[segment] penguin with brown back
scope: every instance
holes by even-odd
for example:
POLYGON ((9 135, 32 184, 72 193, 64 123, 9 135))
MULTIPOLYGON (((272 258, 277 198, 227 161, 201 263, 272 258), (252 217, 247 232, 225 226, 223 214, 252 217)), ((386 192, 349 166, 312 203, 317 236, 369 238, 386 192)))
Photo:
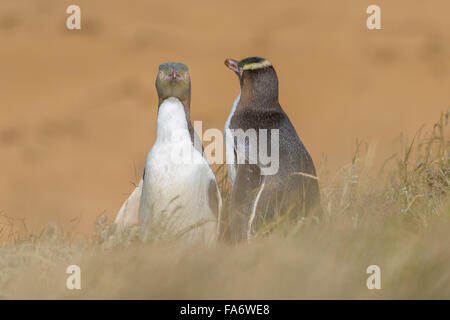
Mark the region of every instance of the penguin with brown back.
POLYGON ((228 171, 232 187, 230 221, 230 234, 233 242, 251 239, 252 235, 277 215, 287 215, 295 221, 309 214, 320 214, 320 198, 318 181, 315 168, 311 157, 298 135, 287 115, 279 104, 278 95, 278 78, 274 68, 268 60, 258 57, 251 57, 239 61, 228 58, 225 62, 226 66, 236 73, 240 82, 241 93, 234 101, 231 112, 225 125, 225 140, 228 171))

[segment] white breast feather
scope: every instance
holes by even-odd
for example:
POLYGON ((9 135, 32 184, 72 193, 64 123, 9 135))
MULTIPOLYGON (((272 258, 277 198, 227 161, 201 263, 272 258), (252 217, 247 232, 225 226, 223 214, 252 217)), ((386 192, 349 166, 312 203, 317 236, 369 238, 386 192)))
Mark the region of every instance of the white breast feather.
POLYGON ((210 181, 215 181, 215 176, 205 159, 193 146, 187 126, 183 105, 178 99, 168 98, 160 105, 157 124, 157 139, 147 158, 139 216, 141 225, 150 225, 159 227, 172 236, 184 234, 190 240, 212 241, 216 236, 216 230, 217 218, 209 206, 208 194, 210 181), (201 227, 195 228, 188 232, 184 232, 196 224, 201 224, 201 227), (174 154, 181 157, 174 159, 174 154))
POLYGON ((233 116, 240 98, 240 93, 233 103, 231 111, 225 124, 224 132, 225 132, 226 159, 228 169, 228 173, 230 180, 231 184, 233 185, 236 174, 234 164, 236 160, 234 157, 234 145, 233 136, 229 128, 231 120, 233 116))

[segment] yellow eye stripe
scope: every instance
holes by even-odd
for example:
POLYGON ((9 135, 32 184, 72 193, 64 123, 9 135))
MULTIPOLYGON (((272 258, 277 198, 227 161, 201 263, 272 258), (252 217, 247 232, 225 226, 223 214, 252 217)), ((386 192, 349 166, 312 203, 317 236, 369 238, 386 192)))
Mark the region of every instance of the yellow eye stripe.
POLYGON ((261 69, 267 67, 272 66, 271 62, 267 60, 262 60, 264 61, 249 63, 250 64, 246 64, 241 68, 244 70, 254 70, 261 69))

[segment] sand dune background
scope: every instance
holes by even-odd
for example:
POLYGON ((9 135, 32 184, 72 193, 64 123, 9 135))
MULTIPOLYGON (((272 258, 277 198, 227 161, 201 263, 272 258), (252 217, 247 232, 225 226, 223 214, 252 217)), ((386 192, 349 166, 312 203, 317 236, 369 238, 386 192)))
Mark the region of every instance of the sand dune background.
POLYGON ((77 231, 91 232, 95 217, 104 212, 113 217, 141 174, 146 156, 155 139, 157 102, 154 83, 157 67, 163 61, 183 61, 190 67, 193 84, 192 120, 203 120, 203 128, 222 128, 239 88, 236 78, 222 63, 228 57, 239 59, 254 55, 262 56, 272 61, 280 78, 280 100, 317 164, 323 155, 327 155, 331 166, 338 167, 350 159, 356 138, 378 144, 377 157, 382 158, 398 148, 396 138, 401 133, 412 136, 422 124, 430 125, 450 103, 449 55, 450 26, 448 1, 314 1, 117 1, 88 1, 25 0, 0 2, 0 211, 8 216, 26 218, 30 228, 38 228, 52 221, 65 227, 71 218, 81 218, 77 231), (368 31, 365 22, 367 5, 378 3, 382 11, 382 30, 368 31), (82 9, 82 30, 68 31, 65 24, 67 6, 76 3, 82 9))

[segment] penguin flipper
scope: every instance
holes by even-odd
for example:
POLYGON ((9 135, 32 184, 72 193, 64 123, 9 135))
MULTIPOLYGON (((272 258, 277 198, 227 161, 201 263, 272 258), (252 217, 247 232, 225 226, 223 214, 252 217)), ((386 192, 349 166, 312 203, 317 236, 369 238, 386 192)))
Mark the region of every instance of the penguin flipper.
POLYGON ((139 183, 134 190, 123 204, 118 213, 114 222, 119 228, 125 228, 139 223, 139 209, 142 193, 143 178, 139 183))
POLYGON ((255 164, 240 164, 237 168, 236 176, 232 191, 231 210, 231 236, 233 242, 238 242, 245 239, 249 240, 253 227, 253 222, 257 219, 256 214, 259 198, 264 187, 264 177, 266 176, 261 175, 261 170, 259 166, 255 164))
POLYGON ((203 155, 204 149, 200 138, 196 132, 195 131, 191 123, 192 122, 188 122, 188 128, 192 143, 195 149, 202 155, 203 155))
POLYGON ((150 219, 151 211, 151 202, 150 195, 148 191, 149 186, 148 177, 146 180, 146 174, 148 174, 148 170, 144 170, 142 190, 142 194, 138 210, 138 222, 140 226, 140 230, 144 235, 147 230, 147 225, 150 219))

